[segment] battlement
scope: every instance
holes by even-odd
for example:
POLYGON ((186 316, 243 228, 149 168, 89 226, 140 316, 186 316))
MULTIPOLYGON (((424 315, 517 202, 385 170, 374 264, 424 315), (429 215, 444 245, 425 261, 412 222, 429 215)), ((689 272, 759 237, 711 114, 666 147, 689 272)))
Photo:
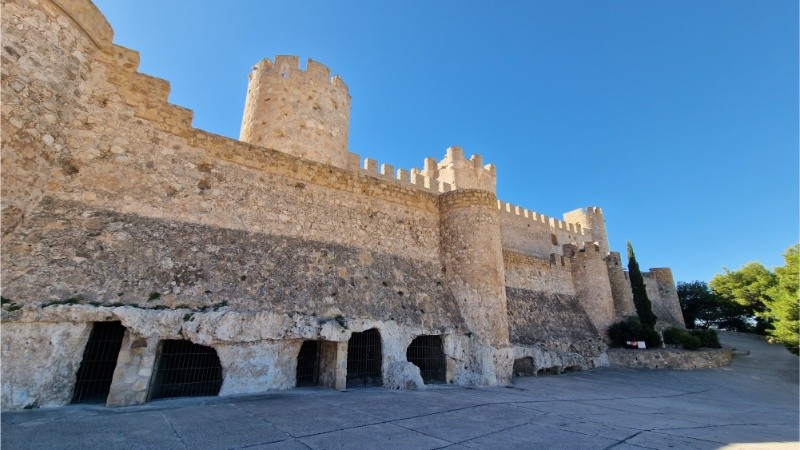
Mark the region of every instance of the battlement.
POLYGON ((579 224, 590 233, 594 241, 598 242, 603 252, 607 254, 610 250, 609 248, 604 216, 601 208, 597 207, 586 207, 573 210, 563 214, 564 220, 568 222, 579 224))
POLYGON ((140 58, 138 52, 115 44, 110 44, 96 54, 96 59, 107 66, 107 81, 116 87, 121 100, 133 108, 135 117, 150 121, 152 125, 162 130, 178 135, 184 135, 192 129, 193 112, 186 108, 169 103, 168 99, 171 89, 170 83, 166 80, 138 72, 140 58))
POLYGON ((546 226, 553 230, 559 230, 584 236, 585 232, 582 228, 580 224, 574 223, 570 223, 566 221, 557 219, 514 205, 510 203, 497 200, 497 208, 503 213, 528 221, 534 222, 538 224, 546 226))
POLYGON ((588 207, 584 208, 585 213, 590 216, 598 216, 602 217, 603 213, 602 209, 603 208, 590 206, 591 207, 588 207))
POLYGON ((390 180, 414 189, 420 189, 428 192, 437 193, 451 192, 455 188, 450 184, 428 176, 418 169, 414 168, 410 170, 400 169, 395 170, 394 166, 389 164, 381 164, 377 161, 370 158, 365 158, 362 165, 358 170, 360 173, 381 179, 390 180))
POLYGON ((395 169, 393 165, 378 162, 370 158, 365 158, 362 164, 358 164, 358 157, 354 153, 356 163, 349 163, 349 169, 358 171, 367 175, 406 184, 414 188, 434 193, 444 193, 459 189, 474 189, 494 192, 496 177, 496 170, 493 164, 484 165, 481 155, 472 155, 468 161, 463 155, 463 150, 458 147, 449 147, 446 152, 444 159, 437 163, 436 159, 432 157, 424 158, 422 168, 402 169, 395 169), (461 182, 460 186, 453 182, 461 182))
POLYGON ((265 58, 253 66, 253 70, 249 76, 250 81, 255 76, 270 76, 282 79, 294 79, 300 77, 308 82, 315 81, 323 81, 329 83, 335 87, 350 92, 342 78, 337 75, 331 76, 331 71, 329 67, 312 59, 308 58, 305 70, 300 67, 300 57, 293 55, 276 55, 274 63, 269 58, 265 58))
POLYGON ((426 159, 423 172, 428 176, 450 184, 457 189, 475 189, 496 192, 496 167, 492 164, 483 165, 482 155, 473 154, 468 160, 459 146, 448 147, 444 158, 437 163, 431 158, 426 159))

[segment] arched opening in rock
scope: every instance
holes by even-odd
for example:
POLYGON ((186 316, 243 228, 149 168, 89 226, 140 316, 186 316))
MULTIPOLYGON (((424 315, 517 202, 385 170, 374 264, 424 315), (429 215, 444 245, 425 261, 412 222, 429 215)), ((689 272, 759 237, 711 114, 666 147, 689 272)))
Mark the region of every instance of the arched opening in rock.
POLYGON ((320 347, 318 341, 312 340, 308 340, 303 342, 299 352, 297 360, 296 379, 296 387, 309 386, 315 386, 319 384, 319 375, 320 347))
POLYGON ((434 383, 446 383, 446 367, 441 335, 421 335, 414 339, 407 349, 407 360, 418 367, 422 378, 425 384, 434 383))
POLYGON ((77 373, 75 387, 73 392, 72 403, 106 403, 126 328, 118 321, 113 322, 95 322, 85 348, 80 367, 77 373))
POLYGON ((156 361, 155 371, 151 379, 148 400, 179 397, 208 396, 218 396, 223 381, 221 364, 215 349, 185 340, 165 340, 161 342, 156 361))
POLYGON ((297 357, 296 378, 296 387, 319 386, 332 388, 336 388, 336 380, 337 352, 338 342, 323 340, 307 340, 302 343, 297 357))
POLYGON ((354 387, 363 387, 380 386, 383 384, 381 367, 382 363, 382 354, 381 337, 379 331, 373 328, 362 332, 353 333, 348 343, 347 370, 346 386, 349 388, 354 387))
POLYGON ((529 376, 536 376, 536 369, 534 365, 533 357, 523 357, 515 360, 513 364, 513 375, 518 377, 529 376))

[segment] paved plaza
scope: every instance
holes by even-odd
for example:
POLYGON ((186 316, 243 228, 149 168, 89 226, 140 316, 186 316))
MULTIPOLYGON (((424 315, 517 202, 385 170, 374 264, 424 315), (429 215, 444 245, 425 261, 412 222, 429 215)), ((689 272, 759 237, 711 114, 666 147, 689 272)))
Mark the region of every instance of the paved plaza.
POLYGON ((658 371, 619 369, 603 369, 538 377, 516 378, 513 386, 496 388, 431 387, 418 391, 394 391, 382 388, 356 389, 345 392, 308 388, 246 396, 161 400, 139 406, 119 408, 85 405, 2 413, 2 449, 45 448, 105 449, 120 448, 248 448, 261 449, 406 448, 548 448, 557 449, 720 448, 728 446, 750 448, 798 448, 798 359, 783 348, 750 336, 723 333, 723 343, 738 349, 731 367, 698 371, 658 371))

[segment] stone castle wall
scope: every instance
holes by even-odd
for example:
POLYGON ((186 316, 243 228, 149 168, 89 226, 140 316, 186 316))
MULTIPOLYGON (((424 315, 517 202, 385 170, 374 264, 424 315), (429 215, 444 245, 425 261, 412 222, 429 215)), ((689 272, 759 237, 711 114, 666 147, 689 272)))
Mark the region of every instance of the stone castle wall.
POLYGON ((628 273, 624 269, 619 252, 611 252, 606 258, 609 280, 613 298, 616 317, 623 318, 630 316, 637 315, 633 301, 633 294, 628 273))
POLYGON ((602 335, 595 327, 577 295, 572 276, 571 261, 560 256, 546 260, 506 250, 504 254, 510 335, 511 341, 516 344, 527 345, 539 345, 552 349, 592 356, 596 356, 603 351, 602 335))
POLYGON ((651 300, 653 311, 662 327, 674 326, 685 327, 683 316, 680 305, 676 287, 671 269, 667 268, 651 268, 648 272, 642 273, 648 297, 651 300))
MULTIPOLYGON (((457 146, 449 149, 441 162, 428 158, 422 169, 401 170, 348 152, 349 95, 343 82, 313 61, 302 72, 295 57, 260 62, 251 78, 240 142, 192 128, 192 111, 168 103, 169 83, 137 72, 139 54, 112 43, 113 30, 89 0, 13 0, 3 3, 2 141, 2 309, 3 409, 67 404, 92 322, 119 320, 126 329, 108 400, 109 405, 144 403, 162 339, 184 339, 216 349, 225 373, 221 395, 294 387, 297 355, 304 340, 320 340, 325 352, 324 386, 344 388, 348 340, 352 333, 374 328, 381 332, 383 384, 394 388, 418 384, 406 358, 406 347, 419 335, 442 335, 448 383, 492 385, 509 383, 514 358, 535 355, 540 364, 589 367, 602 362, 604 326, 620 301, 601 253, 586 266, 577 252, 565 252, 562 244, 607 243, 602 216, 589 209, 566 214, 576 222, 552 219, 496 201, 494 168, 475 155, 467 160, 457 146), (299 101, 310 91, 311 102, 299 101)), ((663 299, 671 299, 666 274, 654 272, 663 299)))
POLYGON ((586 211, 597 208, 580 209, 564 214, 565 219, 569 218, 574 221, 555 219, 499 200, 498 205, 500 212, 503 247, 510 250, 539 257, 548 258, 551 253, 563 254, 562 245, 571 244, 581 248, 586 242, 606 242, 605 225, 599 228, 592 229, 581 224, 586 222, 586 211))

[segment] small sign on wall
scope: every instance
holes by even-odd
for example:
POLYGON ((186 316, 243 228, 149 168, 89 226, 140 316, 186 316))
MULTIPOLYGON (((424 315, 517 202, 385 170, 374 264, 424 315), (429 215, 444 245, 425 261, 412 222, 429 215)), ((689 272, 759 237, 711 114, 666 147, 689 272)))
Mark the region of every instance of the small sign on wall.
POLYGON ((645 341, 626 341, 626 347, 632 349, 645 349, 646 345, 645 341))

